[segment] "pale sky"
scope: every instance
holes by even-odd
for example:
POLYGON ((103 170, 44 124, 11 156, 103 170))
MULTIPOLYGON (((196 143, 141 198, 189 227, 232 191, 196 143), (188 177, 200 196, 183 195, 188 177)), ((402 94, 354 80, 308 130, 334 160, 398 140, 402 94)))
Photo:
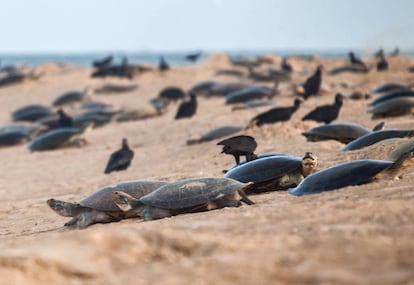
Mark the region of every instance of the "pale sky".
POLYGON ((379 46, 391 49, 398 45, 401 50, 414 48, 414 0, 234 0, 69 0, 65 1, 53 0, 0 0, 1 13, 0 18, 0 53, 39 52, 156 51, 184 51, 200 49, 208 51, 270 49, 346 49, 351 48, 376 50, 379 46))

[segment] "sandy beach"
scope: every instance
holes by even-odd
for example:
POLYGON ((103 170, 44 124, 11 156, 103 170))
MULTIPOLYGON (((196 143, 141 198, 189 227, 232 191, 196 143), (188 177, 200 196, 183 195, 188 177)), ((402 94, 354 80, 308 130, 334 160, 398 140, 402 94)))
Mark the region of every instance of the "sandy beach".
MULTIPOLYGON (((74 202, 105 186, 131 180, 164 180, 171 181, 199 177, 223 177, 223 171, 234 164, 234 157, 222 154, 217 140, 189 146, 185 141, 197 138, 212 129, 226 125, 246 126, 251 118, 272 107, 267 106, 235 111, 220 97, 198 97, 198 110, 192 119, 173 120, 179 103, 170 104, 165 114, 157 117, 128 122, 113 122, 84 134, 88 145, 40 152, 30 152, 24 144, 0 148, 0 213, 0 284, 264 284, 414 284, 414 167, 408 167, 402 180, 383 180, 314 195, 295 197, 283 191, 252 195, 255 205, 221 209, 202 213, 186 214, 148 222, 132 218, 108 224, 96 224, 84 229, 69 229, 62 226, 69 219, 58 215, 47 206, 46 199, 53 198, 74 202), (131 166, 126 170, 105 175, 103 171, 111 153, 119 148, 124 136, 135 153, 131 166)), ((346 59, 290 58, 294 70, 291 81, 280 83, 279 94, 274 97, 277 106, 291 106, 295 97, 294 88, 314 72, 317 65, 324 64, 323 95, 307 99, 289 121, 249 129, 236 133, 254 136, 258 144, 256 154, 278 152, 301 156, 309 150, 319 157, 319 170, 342 162, 360 158, 384 159, 394 147, 406 140, 375 145, 357 151, 341 152, 342 144, 336 141, 308 142, 300 133, 321 124, 311 121, 301 121, 302 117, 317 106, 332 103, 337 92, 348 96, 357 91, 366 93, 377 85, 388 82, 414 84, 414 73, 406 72, 414 63, 414 58, 400 56, 389 59, 390 70, 383 72, 372 70, 366 74, 347 73, 331 76, 325 72, 346 63, 346 59)), ((82 90, 86 87, 97 88, 106 83, 127 84, 136 83, 140 87, 130 92, 115 94, 91 94, 91 99, 112 105, 114 109, 148 108, 148 101, 157 96, 160 90, 169 86, 177 86, 186 90, 197 83, 208 80, 223 82, 240 81, 229 76, 215 76, 215 70, 233 68, 225 54, 216 54, 194 65, 174 66, 168 72, 151 71, 137 76, 132 80, 112 78, 90 78, 92 69, 69 65, 52 63, 36 67, 44 74, 38 79, 0 88, 0 125, 11 124, 11 112, 28 104, 43 104, 49 106, 58 95, 70 90, 82 90)), ((371 129, 378 123, 367 111, 367 104, 371 99, 352 100, 346 99, 336 122, 354 122, 371 129)), ((414 115, 384 119, 386 128, 413 128, 414 115)), ((268 55, 272 62, 266 66, 279 68, 281 57, 268 55)), ((70 107, 64 107, 70 115, 73 111, 70 107)), ((373 66, 375 59, 365 59, 373 66)))

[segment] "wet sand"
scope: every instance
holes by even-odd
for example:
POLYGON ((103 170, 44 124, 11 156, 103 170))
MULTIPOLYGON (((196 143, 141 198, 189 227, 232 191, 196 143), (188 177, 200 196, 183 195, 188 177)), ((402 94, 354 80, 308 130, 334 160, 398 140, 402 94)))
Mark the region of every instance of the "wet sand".
MULTIPOLYGON (((197 114, 191 119, 173 120, 179 104, 172 104, 163 116, 125 123, 112 122, 85 134, 87 146, 30 153, 24 145, 1 148, 0 180, 0 213, 0 284, 377 284, 414 284, 414 167, 410 167, 402 180, 380 180, 372 183, 304 197, 294 197, 283 191, 252 196, 255 205, 182 215, 149 222, 131 219, 109 224, 97 224, 83 230, 71 230, 62 226, 69 219, 59 216, 47 207, 46 199, 53 198, 74 202, 102 187, 128 180, 177 180, 196 177, 222 177, 222 171, 234 163, 233 157, 220 154, 221 148, 213 141, 191 146, 186 145, 187 139, 195 139, 211 129, 225 125, 246 125, 252 117, 270 107, 234 111, 220 98, 199 97, 197 114), (122 137, 127 137, 135 155, 129 170, 103 175, 109 155, 120 146, 122 137)), ((196 65, 176 67, 166 73, 150 72, 136 77, 132 82, 118 79, 90 79, 90 69, 52 63, 41 67, 45 73, 40 79, 0 88, 0 125, 9 124, 12 111, 25 105, 36 103, 50 105, 55 97, 68 90, 81 90, 87 86, 98 87, 106 83, 137 83, 140 87, 132 92, 109 95, 90 95, 93 99, 110 104, 117 108, 141 108, 164 87, 177 86, 186 89, 203 80, 233 81, 232 77, 214 76, 215 69, 232 67, 226 57, 219 53, 196 65)), ((319 156, 319 170, 346 160, 360 158, 384 159, 394 145, 378 145, 347 153, 341 152, 342 144, 336 141, 308 142, 300 133, 319 124, 311 121, 302 122, 301 118, 316 106, 332 103, 336 92, 348 95, 355 91, 366 92, 379 84, 392 81, 407 84, 414 82, 414 73, 407 73, 407 67, 414 65, 414 58, 398 57, 389 59, 390 70, 380 73, 373 70, 366 74, 322 75, 326 91, 322 96, 309 98, 292 117, 290 121, 246 130, 238 133, 252 135, 258 143, 257 153, 280 152, 301 156, 309 150, 319 156)), ((278 106, 290 106, 295 98, 292 83, 302 83, 321 62, 326 71, 343 64, 343 59, 316 59, 311 61, 295 58, 291 62, 295 70, 291 81, 280 85, 280 94, 275 97, 278 106)), ((354 122, 372 129, 379 121, 372 121, 366 107, 368 100, 345 100, 337 122, 354 122)), ((414 116, 407 116, 385 119, 386 128, 413 128, 414 116)), ((279 67, 280 57, 273 57, 275 67, 279 67)))

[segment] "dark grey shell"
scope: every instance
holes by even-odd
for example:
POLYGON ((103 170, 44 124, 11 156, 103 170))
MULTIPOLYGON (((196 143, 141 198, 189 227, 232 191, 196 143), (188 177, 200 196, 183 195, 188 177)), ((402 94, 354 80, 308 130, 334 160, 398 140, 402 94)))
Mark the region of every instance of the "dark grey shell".
POLYGON ((140 200, 143 204, 159 208, 175 210, 188 208, 204 204, 235 192, 248 186, 248 184, 242 183, 232 179, 224 178, 193 178, 195 179, 190 179, 169 183, 159 188, 155 191, 141 198, 140 200))
POLYGON ((327 73, 330 75, 336 75, 341 74, 346 72, 355 73, 368 73, 369 71, 366 67, 357 65, 351 65, 347 66, 343 66, 335 68, 334 68, 327 73))
POLYGON ((238 132, 242 130, 244 128, 240 126, 223 126, 218 128, 217 128, 210 131, 201 136, 199 139, 192 140, 188 140, 187 143, 189 145, 204 142, 210 141, 224 137, 238 132))
POLYGON ((189 89, 187 93, 190 94, 194 93, 195 94, 199 95, 204 94, 208 94, 211 89, 219 84, 220 83, 218 83, 214 81, 203 81, 205 82, 201 82, 193 86, 189 89))
POLYGON ((208 93, 209 96, 225 96, 230 93, 239 90, 241 90, 250 86, 249 84, 245 83, 222 83, 224 84, 219 84, 211 88, 208 93))
POLYGON ((372 113, 372 118, 374 119, 378 118, 393 117, 406 115, 411 114, 414 106, 414 97, 397 97, 375 104, 372 109, 367 112, 372 113))
POLYGON ((119 84, 107 83, 100 87, 94 89, 94 93, 99 94, 110 94, 123 93, 130 92, 137 89, 139 85, 135 84, 119 84))
POLYGON ((364 159, 366 160, 357 160, 336 165, 313 174, 305 178, 297 187, 289 189, 288 193, 292 195, 298 196, 312 194, 316 194, 321 192, 334 190, 348 186, 362 184, 371 181, 374 176, 394 163, 390 161, 364 159))
POLYGON ((93 126, 96 127, 102 126, 109 123, 112 119, 117 113, 116 111, 103 109, 89 109, 89 110, 83 113, 76 115, 72 117, 74 127, 81 127, 86 124, 93 123, 93 126))
MULTIPOLYGON (((9 70, 4 70, 4 72, 1 72, 0 75, 0 87, 22 82, 27 78, 27 75, 25 73, 18 69, 13 67, 10 67, 13 69, 9 70)), ((4 69, 0 70, 3 71, 3 70, 4 69)))
POLYGON ((29 138, 40 132, 45 130, 45 126, 34 123, 31 123, 27 124, 17 124, 7 125, 0 128, 0 134, 9 133, 20 133, 24 136, 28 138, 29 138))
POLYGON ((392 99, 399 98, 413 98, 414 96, 414 90, 408 89, 404 89, 402 90, 392 91, 384 94, 381 96, 377 98, 368 104, 370 106, 374 106, 378 105, 378 104, 392 99))
POLYGON ((41 105, 30 105, 26 106, 14 111, 12 114, 12 120, 15 121, 34 121, 46 116, 51 115, 54 113, 49 107, 41 105))
POLYGON ((342 143, 346 144, 357 138, 367 134, 372 131, 360 125, 352 123, 332 123, 326 125, 318 126, 308 130, 302 133, 307 139, 307 141, 313 142, 327 140, 336 140, 342 143))
POLYGON ((63 144, 67 142, 75 135, 79 134, 82 130, 78 128, 59 128, 47 132, 42 134, 35 138, 26 145, 30 151, 38 151, 52 149, 56 148, 63 144))
POLYGON ((52 103, 53 106, 61 106, 77 102, 80 102, 85 98, 86 92, 76 91, 68 91, 61 95, 56 98, 55 99, 52 103))
POLYGON ((254 160, 238 166, 231 169, 226 173, 224 177, 231 178, 244 183, 250 182, 259 183, 270 181, 278 179, 285 174, 289 173, 296 170, 300 168, 302 162, 302 158, 294 156, 286 155, 273 155, 271 156, 262 158, 254 160))
POLYGON ((368 92, 373 94, 377 93, 381 93, 386 92, 397 91, 406 89, 408 88, 404 85, 400 83, 393 82, 389 82, 387 83, 381 84, 375 87, 368 92))
POLYGON ((17 130, 7 130, 5 131, 0 131, 0 146, 9 146, 18 144, 28 140, 28 134, 17 130))
POLYGON ((232 92, 228 94, 225 96, 226 102, 226 104, 229 104, 240 103, 256 99, 271 98, 274 94, 274 90, 271 88, 264 86, 252 86, 241 90, 232 92))
POLYGON ((114 191, 122 191, 128 194, 137 199, 138 199, 152 192, 167 183, 163 181, 129 181, 123 182, 102 188, 82 199, 79 204, 83 206, 102 211, 120 211, 119 207, 114 203, 111 196, 114 191))
POLYGON ((388 129, 386 130, 381 130, 369 133, 354 140, 343 147, 341 151, 347 151, 359 149, 372 145, 380 141, 387 139, 394 138, 398 138, 409 137, 414 136, 414 130, 402 129, 388 129))

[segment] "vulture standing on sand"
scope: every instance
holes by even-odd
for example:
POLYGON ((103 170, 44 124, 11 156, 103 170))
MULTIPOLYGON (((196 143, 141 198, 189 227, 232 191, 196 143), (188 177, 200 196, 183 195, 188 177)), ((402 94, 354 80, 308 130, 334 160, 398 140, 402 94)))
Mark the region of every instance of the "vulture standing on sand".
POLYGON ((165 60, 163 56, 160 57, 159 66, 158 66, 160 71, 165 71, 170 69, 170 66, 169 65, 165 60))
POLYGON ((377 71, 383 71, 388 70, 388 64, 387 60, 386 60, 384 55, 382 55, 381 57, 380 55, 380 59, 377 63, 377 71))
POLYGON ((179 107, 176 114, 175 119, 187 118, 191 118, 195 113, 197 108, 197 102, 195 94, 191 94, 190 97, 190 99, 191 100, 182 102, 179 107))
POLYGON ((294 112, 296 112, 302 102, 300 99, 295 99, 294 104, 293 106, 289 107, 279 107, 273 108, 269 110, 254 117, 250 122, 248 127, 255 125, 259 127, 262 125, 266 124, 270 124, 283 121, 288 121, 291 117, 294 112))
POLYGON ((355 55, 352 51, 350 52, 349 53, 349 57, 351 64, 360 66, 362 67, 367 68, 367 67, 363 61, 355 56, 355 55))
POLYGON ((240 163, 240 156, 246 156, 246 161, 250 161, 255 159, 258 157, 254 153, 257 147, 257 143, 253 137, 244 135, 236 136, 221 141, 216 144, 219 145, 223 145, 222 153, 233 155, 238 166, 240 163))
POLYGON ((310 97, 310 96, 319 94, 320 89, 322 80, 322 72, 323 66, 319 65, 316 70, 314 74, 307 79, 303 86, 304 90, 304 95, 303 95, 305 100, 310 97))
POLYGON ((316 108, 301 119, 303 120, 301 121, 310 120, 318 122, 323 122, 326 124, 328 124, 336 119, 337 119, 340 110, 343 104, 343 100, 344 96, 342 94, 338 93, 337 93, 335 97, 335 101, 334 104, 330 105, 326 105, 320 106, 316 108))
POLYGON ((119 171, 127 169, 129 167, 134 155, 134 151, 129 148, 127 141, 127 139, 123 138, 122 141, 122 145, 121 149, 111 154, 111 155, 105 170, 103 173, 108 174, 113 171, 119 171))

